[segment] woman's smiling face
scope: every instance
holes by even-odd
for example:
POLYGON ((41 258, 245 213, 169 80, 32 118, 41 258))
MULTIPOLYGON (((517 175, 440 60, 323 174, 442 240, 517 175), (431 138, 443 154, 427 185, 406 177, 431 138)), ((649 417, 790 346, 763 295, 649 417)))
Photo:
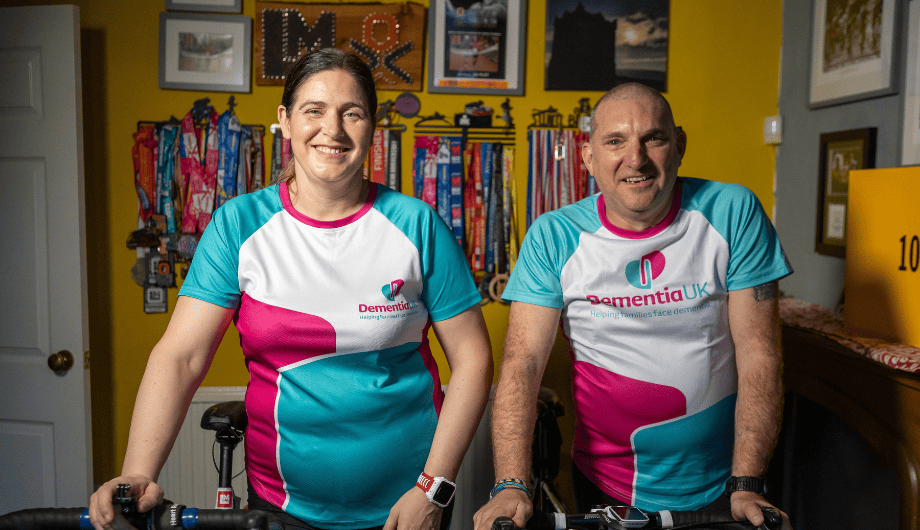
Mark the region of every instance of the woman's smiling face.
POLYGON ((289 108, 279 107, 279 119, 284 137, 290 140, 296 175, 313 183, 342 184, 351 179, 363 178, 363 167, 371 142, 374 128, 372 113, 377 109, 368 109, 366 97, 352 76, 343 69, 332 69, 315 73, 302 83, 296 91, 293 103, 289 108))

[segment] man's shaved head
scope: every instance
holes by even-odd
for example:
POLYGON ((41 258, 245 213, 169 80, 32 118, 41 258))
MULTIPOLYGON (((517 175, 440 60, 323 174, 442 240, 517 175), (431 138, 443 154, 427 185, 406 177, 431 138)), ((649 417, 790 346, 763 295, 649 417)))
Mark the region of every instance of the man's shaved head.
POLYGON ((604 102, 632 99, 642 99, 647 98, 651 100, 659 102, 665 109, 665 119, 669 122, 671 126, 675 126, 674 120, 670 105, 661 93, 654 89, 639 83, 630 82, 618 85, 604 94, 593 107, 591 116, 590 127, 590 133, 592 137, 596 131, 597 126, 596 119, 596 111, 604 102))

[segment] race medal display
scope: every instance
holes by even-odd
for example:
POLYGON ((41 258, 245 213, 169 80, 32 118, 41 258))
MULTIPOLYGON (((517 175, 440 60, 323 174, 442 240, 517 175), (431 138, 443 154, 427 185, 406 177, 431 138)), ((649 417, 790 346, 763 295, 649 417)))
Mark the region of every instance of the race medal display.
POLYGON ((304 51, 334 47, 357 54, 371 67, 377 90, 422 90, 425 7, 414 3, 390 4, 300 4, 256 2, 256 22, 255 45, 256 85, 284 85, 286 73, 304 51))

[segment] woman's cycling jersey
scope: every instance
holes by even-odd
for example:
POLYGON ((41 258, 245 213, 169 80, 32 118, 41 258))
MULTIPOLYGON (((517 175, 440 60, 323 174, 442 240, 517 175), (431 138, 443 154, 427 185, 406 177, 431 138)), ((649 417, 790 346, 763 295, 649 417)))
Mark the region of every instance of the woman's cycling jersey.
POLYGON ((245 400, 249 421, 245 437, 247 476, 260 497, 311 525, 326 528, 364 528, 384 524, 394 503, 413 486, 427 459, 443 397, 437 368, 426 337, 431 322, 450 318, 478 303, 481 299, 457 241, 436 212, 422 202, 372 183, 366 204, 356 214, 335 222, 318 222, 299 213, 292 207, 285 183, 232 199, 217 209, 197 248, 189 274, 179 294, 237 310, 235 318, 250 378, 245 400))
POLYGON ((503 294, 504 299, 562 309, 562 328, 568 340, 573 363, 572 389, 576 415, 573 461, 586 476, 607 493, 646 510, 695 509, 707 505, 722 493, 731 468, 737 374, 726 304, 730 291, 747 289, 792 273, 774 230, 755 195, 741 186, 679 177, 671 210, 663 222, 640 233, 615 228, 607 219, 601 194, 538 217, 527 233, 518 262, 503 294))

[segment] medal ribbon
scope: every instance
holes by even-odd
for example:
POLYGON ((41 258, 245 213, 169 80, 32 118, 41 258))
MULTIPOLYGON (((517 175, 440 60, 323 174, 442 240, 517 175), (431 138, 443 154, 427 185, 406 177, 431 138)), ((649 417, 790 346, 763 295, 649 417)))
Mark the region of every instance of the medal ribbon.
POLYGON ((166 230, 168 234, 176 233, 177 229, 176 213, 174 209, 173 186, 173 181, 175 170, 177 127, 170 125, 165 125, 160 128, 157 171, 158 205, 157 210, 164 215, 166 223, 166 230))
POLYGON ((142 124, 133 136, 135 140, 135 144, 132 150, 132 155, 134 166, 135 186, 139 201, 139 217, 141 221, 147 221, 154 212, 156 192, 156 149, 158 144, 153 124, 142 124))
POLYGON ((182 121, 182 142, 180 147, 182 171, 188 186, 185 203, 185 209, 182 221, 182 231, 188 233, 202 233, 209 222, 213 210, 219 157, 217 136, 218 116, 213 106, 209 106, 210 114, 206 126, 201 128, 204 137, 203 142, 199 142, 199 132, 193 120, 193 111, 189 111, 182 121))
POLYGON ((220 116, 218 123, 218 134, 219 160, 216 180, 217 190, 215 208, 220 206, 237 195, 237 177, 239 166, 240 144, 241 126, 237 117, 229 109, 220 116))

